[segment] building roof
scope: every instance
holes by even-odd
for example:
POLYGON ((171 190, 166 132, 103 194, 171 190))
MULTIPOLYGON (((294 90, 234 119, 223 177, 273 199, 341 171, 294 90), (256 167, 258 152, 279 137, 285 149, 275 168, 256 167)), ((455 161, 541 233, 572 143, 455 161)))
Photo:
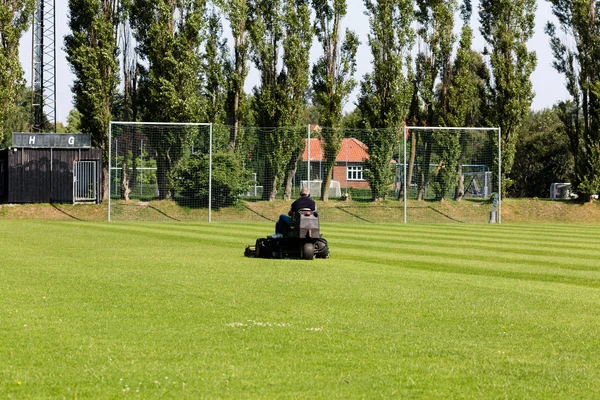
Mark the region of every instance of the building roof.
MULTIPOLYGON (((368 151, 368 147, 358 139, 354 138, 344 138, 342 141, 341 147, 336 158, 336 162, 363 162, 369 159, 368 151)), ((324 144, 322 140, 317 138, 310 138, 310 160, 313 162, 323 161, 323 156, 324 152, 323 145, 324 144)), ((306 144, 302 156, 302 160, 306 162, 308 159, 308 147, 306 144)), ((307 143, 306 138, 304 143, 307 143)))

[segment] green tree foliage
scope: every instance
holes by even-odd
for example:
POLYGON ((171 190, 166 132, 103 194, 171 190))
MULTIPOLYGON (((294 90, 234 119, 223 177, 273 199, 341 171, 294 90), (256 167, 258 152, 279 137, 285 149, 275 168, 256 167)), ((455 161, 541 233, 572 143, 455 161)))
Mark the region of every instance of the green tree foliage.
POLYGON ((516 147, 515 163, 510 176, 514 183, 508 193, 512 197, 548 197, 551 184, 555 182, 570 182, 573 176, 573 157, 570 151, 569 138, 564 133, 564 126, 561 119, 562 112, 559 106, 530 113, 520 128, 518 141, 516 147))
MULTIPOLYGON (((276 127, 282 125, 281 111, 278 106, 281 88, 278 84, 280 50, 283 38, 283 0, 252 0, 250 4, 250 35, 252 46, 252 60, 260 75, 260 85, 253 88, 253 111, 256 124, 262 127, 276 127)), ((283 167, 287 162, 287 153, 284 146, 283 130, 271 129, 262 132, 261 142, 262 152, 266 152, 264 173, 261 178, 264 187, 263 194, 263 199, 272 201, 276 198, 278 185, 283 178, 283 167)), ((261 156, 259 149, 256 156, 261 156)))
POLYGON ((368 40, 373 58, 373 71, 365 75, 361 83, 358 103, 364 126, 368 131, 365 136, 365 142, 369 150, 369 159, 366 163, 364 174, 370 185, 373 200, 380 200, 386 198, 388 186, 393 181, 393 169, 390 164, 394 147, 398 140, 398 132, 403 120, 407 117, 413 88, 406 71, 410 68, 411 60, 409 56, 414 38, 414 33, 411 27, 414 17, 413 2, 408 0, 365 0, 365 4, 370 21, 371 30, 368 40))
MULTIPOLYGON (((446 96, 447 105, 440 121, 440 126, 457 127, 472 127, 484 125, 482 109, 484 103, 481 99, 486 98, 486 84, 489 80, 489 72, 480 53, 472 50, 473 31, 469 24, 471 19, 472 11, 470 0, 466 0, 461 6, 461 14, 463 21, 459 43, 446 96)), ((456 131, 459 149, 458 157, 456 161, 458 182, 454 196, 456 200, 461 200, 464 195, 464 185, 462 167, 469 135, 456 131)))
MULTIPOLYGON (((205 14, 205 0, 134 0, 130 16, 131 25, 138 44, 138 54, 148 62, 148 68, 141 83, 140 94, 143 111, 142 118, 146 121, 169 122, 196 122, 202 118, 202 101, 200 93, 200 81, 201 61, 200 48, 206 23, 205 14)), ((173 194, 172 170, 183 155, 183 150, 191 141, 192 128, 186 135, 177 130, 156 130, 149 138, 157 147, 157 171, 159 194, 159 199, 171 199, 173 194)))
POLYGON ((21 111, 18 104, 24 87, 23 72, 19 60, 19 41, 23 34, 28 29, 35 4, 35 0, 15 0, 0 2, 0 128, 0 145, 11 140, 11 132, 21 119, 21 111))
POLYGON ((228 90, 227 105, 228 121, 232 126, 229 139, 228 149, 231 153, 235 151, 239 133, 241 129, 244 114, 245 98, 244 87, 249 68, 248 61, 250 55, 249 22, 249 0, 219 0, 218 3, 229 23, 233 40, 233 57, 229 63, 229 72, 228 77, 229 85, 228 90))
MULTIPOLYGON (((81 114, 80 127, 82 131, 91 134, 93 145, 101 149, 108 158, 108 129, 111 118, 111 105, 118 82, 119 65, 118 60, 117 28, 121 15, 120 0, 69 0, 69 25, 71 33, 65 37, 65 48, 67 55, 67 59, 75 76, 72 88, 75 106, 81 114)), ((108 163, 104 162, 103 170, 104 194, 108 195, 108 163)))
POLYGON ((550 0, 553 13, 557 18, 562 32, 558 33, 555 25, 547 24, 546 31, 551 37, 551 46, 555 59, 553 66, 560 73, 565 75, 567 89, 573 101, 561 104, 562 118, 574 158, 575 167, 574 186, 582 199, 589 201, 592 195, 600 191, 600 66, 597 62, 600 58, 600 20, 598 16, 598 3, 581 0, 550 0))
POLYGON ((251 58, 260 75, 259 86, 253 87, 253 110, 255 115, 256 125, 264 127, 274 127, 281 125, 281 116, 277 107, 278 97, 277 89, 278 89, 277 81, 279 73, 280 52, 283 38, 282 15, 283 15, 282 0, 252 0, 250 4, 249 14, 250 18, 249 24, 252 49, 251 58))
POLYGON ((489 71, 480 53, 472 50, 473 30, 468 24, 471 16, 470 12, 466 14, 464 10, 471 7, 462 5, 464 24, 462 28, 458 47, 452 70, 451 79, 448 88, 446 110, 440 121, 443 126, 466 127, 482 126, 485 122, 482 109, 486 94, 486 84, 489 80, 489 71))
POLYGON ((69 113, 67 119, 67 123, 66 132, 69 133, 80 133, 81 131, 81 113, 75 108, 73 108, 69 113))
POLYGON ((502 170, 502 186, 504 192, 512 183, 508 177, 510 173, 514 162, 516 141, 520 125, 527 116, 534 94, 530 77, 536 66, 537 60, 535 52, 528 51, 527 43, 533 34, 535 23, 536 0, 481 0, 479 15, 481 24, 480 31, 490 48, 490 61, 493 78, 491 87, 490 112, 490 122, 502 129, 502 158, 501 162, 502 170))
POLYGON ((297 127, 302 118, 309 78, 309 52, 312 39, 312 31, 310 23, 310 11, 308 1, 300 0, 254 0, 250 5, 250 35, 253 49, 252 59, 256 67, 260 72, 260 86, 254 88, 253 108, 257 125, 263 127, 278 127, 282 128, 265 130, 261 138, 262 150, 265 154, 265 171, 262 178, 264 187, 263 198, 267 200, 274 200, 277 194, 278 188, 287 172, 293 170, 302 140, 300 139, 305 129, 297 127), (280 61, 280 52, 283 48, 283 53, 280 61))
POLYGON ((284 194, 284 199, 290 200, 292 195, 293 179, 297 170, 297 165, 305 145, 306 129, 301 127, 304 121, 304 113, 306 105, 310 79, 310 50, 312 45, 313 29, 310 20, 310 7, 309 0, 287 0, 285 7, 284 20, 283 60, 284 68, 280 77, 280 83, 283 87, 282 95, 283 117, 282 122, 287 126, 300 128, 288 130, 290 135, 286 138, 287 144, 288 158, 284 194))
POLYGON ((342 42, 341 22, 347 12, 346 0, 313 0, 313 5, 316 15, 314 24, 316 35, 323 49, 323 54, 317 61, 312 70, 312 84, 314 101, 321 111, 321 135, 323 139, 324 155, 323 165, 325 178, 321 186, 321 197, 322 201, 328 201, 330 183, 337 155, 340 149, 344 132, 340 125, 341 123, 343 106, 356 84, 353 76, 356 70, 356 53, 360 43, 357 35, 347 28, 342 42))
POLYGON ((433 148, 439 159, 437 166, 434 172, 434 179, 432 185, 435 195, 435 200, 442 200, 447 197, 449 191, 456 187, 459 175, 456 167, 460 154, 460 132, 453 130, 450 131, 440 130, 432 133, 433 148))
MULTIPOLYGON (((417 77, 421 77, 419 84, 419 90, 422 101, 426 108, 426 125, 431 126, 443 125, 443 119, 448 109, 448 92, 450 85, 452 73, 451 58, 455 37, 453 33, 454 21, 454 15, 457 9, 457 4, 455 0, 417 0, 418 9, 416 14, 416 18, 419 25, 417 32, 423 43, 422 51, 417 55, 417 77), (435 87, 439 80, 439 87, 437 100, 435 94, 435 87)), ((432 135, 428 132, 424 132, 420 135, 421 147, 424 151, 418 160, 417 187, 419 200, 424 200, 425 190, 429 184, 430 176, 430 164, 433 151, 437 150, 440 161, 435 171, 435 180, 434 189, 436 193, 436 198, 442 199, 450 186, 454 184, 457 174, 453 167, 458 156, 458 137, 455 132, 439 131, 432 135)))
MULTIPOLYGON (((120 41, 123 93, 116 93, 114 97, 112 114, 114 119, 125 121, 137 121, 139 113, 138 90, 138 86, 140 75, 140 67, 137 61, 137 57, 133 43, 134 41, 129 22, 124 15, 118 27, 120 41)), ((129 201, 129 194, 137 181, 138 169, 138 162, 141 150, 133 144, 136 140, 135 137, 126 136, 121 144, 120 151, 125 154, 120 158, 122 160, 120 174, 121 198, 126 201, 129 201), (132 173, 128 173, 131 169, 132 173)))
POLYGON ((226 115, 227 79, 226 72, 229 68, 228 63, 228 51, 226 39, 222 38, 223 34, 223 30, 220 20, 220 15, 213 11, 209 16, 208 21, 207 38, 205 46, 205 52, 203 56, 203 70, 205 78, 204 91, 206 106, 207 122, 219 124, 225 123, 226 115))
POLYGON ((417 0, 417 7, 416 18, 418 25, 417 33, 422 42, 416 62, 419 72, 418 76, 422 79, 418 79, 420 97, 426 108, 426 125, 431 126, 436 126, 447 111, 447 93, 450 83, 452 70, 451 59, 455 37, 453 33, 454 21, 454 15, 457 9, 456 0, 417 0), (439 82, 440 86, 436 105, 435 86, 439 82))
MULTIPOLYGON (((239 160, 233 153, 225 152, 218 152, 213 155, 212 166, 212 202, 217 207, 225 207, 236 203, 238 196, 248 190, 249 178, 247 173, 241 166, 239 160)), ((196 154, 182 160, 175 168, 174 173, 178 178, 175 182, 175 188, 181 197, 176 199, 184 205, 197 204, 207 207, 209 196, 209 158, 209 154, 196 154)))
MULTIPOLYGON (((364 123, 362 119, 362 114, 359 108, 355 107, 353 110, 344 114, 341 119, 341 125, 344 129, 344 131, 348 130, 357 129, 364 127, 364 123)), ((363 138, 359 138, 359 140, 363 141, 363 138)))
POLYGON ((3 141, 0 141, 0 149, 8 147, 12 144, 12 132, 28 132, 31 130, 32 114, 32 100, 31 102, 32 92, 30 87, 22 86, 16 106, 6 113, 3 120, 4 128, 7 134, 4 137, 3 141))

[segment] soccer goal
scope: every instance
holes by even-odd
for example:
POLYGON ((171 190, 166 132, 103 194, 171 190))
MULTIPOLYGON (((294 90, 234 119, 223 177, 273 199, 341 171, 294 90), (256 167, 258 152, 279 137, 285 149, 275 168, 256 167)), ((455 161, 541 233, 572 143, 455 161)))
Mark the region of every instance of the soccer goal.
POLYGON ((403 139, 398 146, 398 153, 394 158, 396 172, 394 183, 395 195, 404 201, 404 222, 501 222, 501 201, 494 205, 494 195, 501 192, 501 159, 500 128, 453 128, 431 127, 404 127, 403 139))
POLYGON ((212 198, 212 124, 192 123, 172 123, 110 122, 109 136, 109 176, 108 221, 141 220, 211 220, 212 198))

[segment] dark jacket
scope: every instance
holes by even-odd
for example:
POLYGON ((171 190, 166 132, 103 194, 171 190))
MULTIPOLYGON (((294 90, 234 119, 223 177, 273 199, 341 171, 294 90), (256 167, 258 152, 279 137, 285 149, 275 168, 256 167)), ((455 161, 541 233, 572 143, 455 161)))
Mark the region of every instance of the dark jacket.
POLYGON ((314 201, 308 196, 302 196, 292 203, 290 211, 290 215, 292 215, 297 211, 304 208, 310 209, 311 211, 315 211, 316 209, 316 205, 314 201))

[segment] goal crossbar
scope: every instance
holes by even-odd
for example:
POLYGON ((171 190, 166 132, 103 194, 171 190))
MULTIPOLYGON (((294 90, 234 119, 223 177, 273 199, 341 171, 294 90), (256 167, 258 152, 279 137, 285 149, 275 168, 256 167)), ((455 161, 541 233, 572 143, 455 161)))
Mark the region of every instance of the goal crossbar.
MULTIPOLYGON (((406 160, 407 144, 407 140, 408 132, 412 130, 423 131, 469 131, 492 132, 497 131, 498 149, 498 190, 497 213, 497 222, 501 224, 501 205, 502 201, 501 182, 502 181, 501 176, 502 171, 501 166, 502 153, 501 152, 501 127, 434 127, 412 126, 403 126, 404 130, 403 140, 404 148, 404 160, 406 160)), ((406 175, 407 163, 404 161, 404 183, 403 181, 404 189, 404 223, 407 224, 407 188, 406 175)))
POLYGON ((212 137, 213 123, 193 123, 171 122, 148 122, 126 121, 110 121, 109 126, 109 132, 108 136, 109 150, 108 158, 109 162, 108 169, 108 222, 111 222, 111 186, 112 158, 112 129, 113 125, 142 125, 165 126, 202 126, 209 127, 209 167, 208 172, 209 176, 208 183, 208 222, 211 222, 212 218, 211 210, 212 208, 212 137))

